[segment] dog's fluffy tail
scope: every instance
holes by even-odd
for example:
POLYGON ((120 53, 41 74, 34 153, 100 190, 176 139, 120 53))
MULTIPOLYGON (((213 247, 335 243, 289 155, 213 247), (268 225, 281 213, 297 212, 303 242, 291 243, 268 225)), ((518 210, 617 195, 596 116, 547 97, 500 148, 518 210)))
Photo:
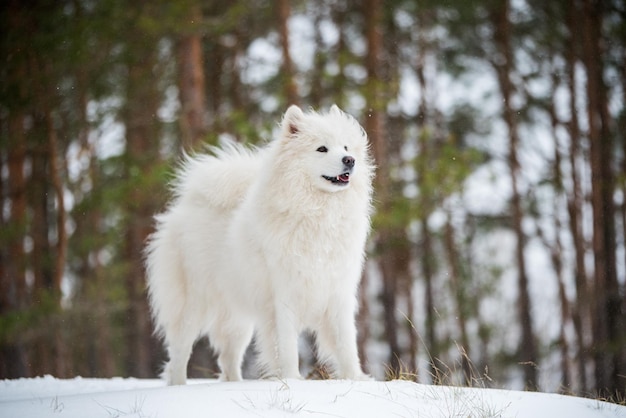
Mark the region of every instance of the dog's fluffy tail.
POLYGON ((263 151, 248 148, 232 142, 224 142, 220 148, 214 147, 210 148, 211 153, 192 156, 186 155, 177 174, 173 189, 177 201, 181 200, 191 200, 190 203, 222 209, 231 210, 242 201, 250 185, 261 169, 263 158, 263 151))

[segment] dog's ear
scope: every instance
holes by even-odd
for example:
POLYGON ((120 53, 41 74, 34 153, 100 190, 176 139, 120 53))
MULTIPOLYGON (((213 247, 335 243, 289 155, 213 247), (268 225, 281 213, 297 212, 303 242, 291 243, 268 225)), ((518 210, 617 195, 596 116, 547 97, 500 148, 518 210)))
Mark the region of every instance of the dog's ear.
POLYGON ((300 125, 304 116, 304 114, 300 108, 296 105, 291 105, 287 110, 284 115, 282 124, 282 128, 285 134, 290 137, 296 135, 300 130, 300 125))
POLYGON ((343 113, 339 107, 335 104, 333 104, 330 108, 330 112, 338 115, 342 115, 343 113))

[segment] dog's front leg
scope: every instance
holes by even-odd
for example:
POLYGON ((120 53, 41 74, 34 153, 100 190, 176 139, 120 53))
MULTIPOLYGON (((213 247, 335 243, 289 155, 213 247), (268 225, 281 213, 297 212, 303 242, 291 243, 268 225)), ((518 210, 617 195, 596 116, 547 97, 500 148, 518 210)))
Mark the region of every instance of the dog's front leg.
POLYGON ((298 345, 298 328, 295 318, 284 308, 280 310, 280 315, 274 310, 273 314, 264 323, 259 326, 258 335, 259 353, 262 370, 262 374, 264 378, 276 378, 281 379, 292 378, 301 379, 299 368, 298 345))
POLYGON ((298 328, 296 324, 296 320, 290 314, 284 315, 277 316, 277 339, 279 372, 278 376, 281 378, 293 378, 300 379, 302 378, 299 371, 298 338, 298 328))
POLYGON ((354 319, 355 306, 350 300, 336 302, 333 307, 327 310, 320 328, 317 332, 317 339, 318 351, 321 358, 325 360, 329 360, 335 369, 335 377, 341 379, 368 380, 372 378, 363 372, 359 361, 356 337, 356 327, 354 319))

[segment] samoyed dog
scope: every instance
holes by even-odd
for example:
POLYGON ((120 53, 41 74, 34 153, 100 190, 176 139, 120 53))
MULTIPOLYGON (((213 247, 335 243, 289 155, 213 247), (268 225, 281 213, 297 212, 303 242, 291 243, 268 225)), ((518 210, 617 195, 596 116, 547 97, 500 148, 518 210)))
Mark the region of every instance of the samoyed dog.
POLYGON ((290 106, 283 117, 279 137, 261 149, 249 149, 229 143, 207 155, 187 157, 178 173, 174 186, 174 200, 165 212, 156 216, 156 228, 147 245, 146 258, 149 298, 158 333, 163 337, 169 357, 163 374, 169 385, 185 384, 187 365, 194 342, 200 337, 207 336, 218 357, 222 380, 242 380, 241 368, 244 354, 254 334, 261 375, 266 378, 299 378, 298 336, 305 328, 314 332, 319 360, 329 365, 334 377, 344 379, 365 379, 357 354, 355 316, 357 308, 356 294, 362 271, 365 244, 370 224, 373 165, 365 132, 355 119, 334 106, 326 113, 304 112, 297 106, 290 106))

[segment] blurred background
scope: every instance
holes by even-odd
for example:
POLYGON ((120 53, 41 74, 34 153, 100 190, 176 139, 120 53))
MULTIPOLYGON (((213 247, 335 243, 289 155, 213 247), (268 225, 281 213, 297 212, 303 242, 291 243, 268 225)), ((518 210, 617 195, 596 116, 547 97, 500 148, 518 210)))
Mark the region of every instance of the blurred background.
MULTIPOLYGON (((156 377, 165 357, 161 344, 153 335, 146 297, 142 250, 153 225, 152 216, 163 209, 169 196, 167 185, 183 151, 201 150, 225 137, 256 145, 271 139, 288 104, 324 109, 335 103, 356 117, 368 132, 377 164, 374 227, 368 246, 368 259, 360 292, 359 347, 366 369, 378 378, 403 378, 425 383, 529 389, 587 395, 626 396, 626 112, 626 5, 620 0, 399 0, 249 1, 185 0, 5 0, 0 9, 0 378, 40 375, 156 377)), ((190 376, 212 377, 216 367, 206 342, 200 342, 189 365, 190 376)), ((303 365, 312 367, 311 350, 303 350, 303 365)))

